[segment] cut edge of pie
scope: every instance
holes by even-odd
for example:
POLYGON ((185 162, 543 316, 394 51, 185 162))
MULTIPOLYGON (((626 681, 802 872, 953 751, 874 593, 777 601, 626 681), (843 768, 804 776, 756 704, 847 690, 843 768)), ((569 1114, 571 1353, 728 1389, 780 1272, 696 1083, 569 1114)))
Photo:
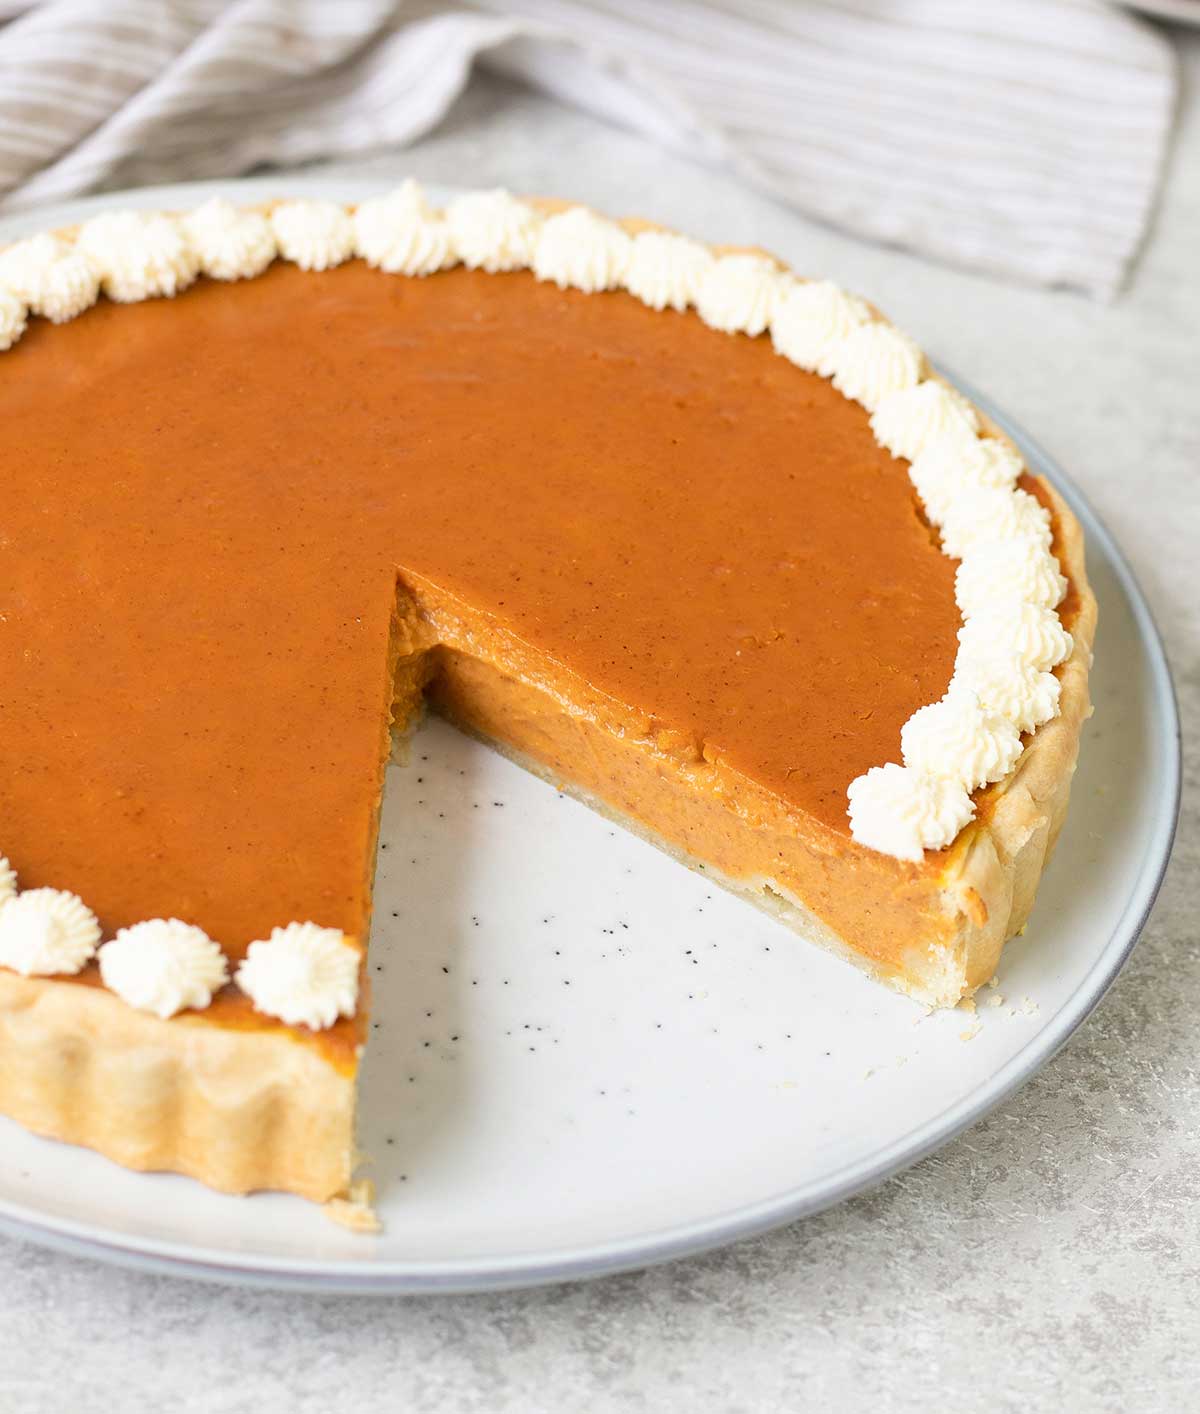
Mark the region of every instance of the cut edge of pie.
MULTIPOLYGON (((217 1026, 185 1011, 168 1022, 138 1011, 101 987, 62 986, 54 977, 24 977, 0 968, 0 1110, 33 1132, 91 1148, 130 1169, 180 1172, 230 1194, 275 1188, 323 1202, 348 1194, 359 1157, 355 1147, 356 1054, 334 1060, 285 1027, 217 1026)), ((939 938, 913 926, 912 897, 900 890, 875 923, 879 945, 874 956, 851 943, 807 908, 799 892, 769 875, 732 878, 655 827, 653 802, 627 815, 592 782, 565 778, 516 731, 493 724, 456 691, 455 671, 443 671, 438 710, 512 759, 777 917, 798 932, 887 984, 930 1006, 953 1006, 992 977, 1004 942, 1025 926, 1043 869, 1063 824, 1083 723, 1090 714, 1088 679, 1097 608, 1086 578, 1082 530, 1057 491, 1038 477, 1039 497, 1053 514, 1054 550, 1073 595, 1072 651, 1054 671, 1062 686, 1058 714, 1029 735, 1015 770, 980 794, 987 803, 948 846, 911 871, 940 918, 939 938)), ((414 619, 432 628, 419 651, 453 655, 462 627, 416 593, 414 619)), ((538 686, 513 675, 511 662, 490 663, 475 650, 461 659, 475 672, 491 673, 503 691, 538 692, 538 686)), ((396 710, 406 730, 421 714, 420 686, 396 710)), ((686 787, 686 772, 648 772, 664 791, 686 787)), ((645 750, 608 734, 604 746, 618 752, 645 750)), ((1001 430, 980 417, 988 436, 1008 442, 1001 430)), ((647 230, 646 223, 630 221, 628 231, 647 230)))

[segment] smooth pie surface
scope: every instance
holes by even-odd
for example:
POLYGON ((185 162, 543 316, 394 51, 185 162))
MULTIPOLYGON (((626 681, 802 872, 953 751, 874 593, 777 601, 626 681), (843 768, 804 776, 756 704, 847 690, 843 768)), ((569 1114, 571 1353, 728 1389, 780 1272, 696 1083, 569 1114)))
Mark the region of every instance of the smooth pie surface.
POLYGON ((902 467, 873 441, 865 412, 758 341, 716 334, 691 315, 655 314, 624 294, 563 293, 524 274, 496 276, 457 270, 421 281, 381 275, 356 263, 316 276, 282 265, 243 285, 200 284, 176 300, 95 308, 70 325, 34 327, 1 365, 4 601, 0 608, 0 820, 23 887, 51 884, 78 890, 110 930, 143 917, 176 915, 201 925, 234 956, 276 924, 304 917, 363 937, 389 693, 388 644, 398 574, 420 576, 544 656, 548 671, 606 696, 637 730, 744 774, 845 837, 845 787, 859 772, 896 755, 901 723, 946 688, 955 650, 954 565, 934 547, 902 467))

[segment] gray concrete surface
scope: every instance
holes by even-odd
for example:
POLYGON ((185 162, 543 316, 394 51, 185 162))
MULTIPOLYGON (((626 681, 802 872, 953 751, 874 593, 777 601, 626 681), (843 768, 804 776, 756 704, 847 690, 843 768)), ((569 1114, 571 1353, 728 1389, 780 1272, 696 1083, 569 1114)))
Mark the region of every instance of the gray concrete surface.
MULTIPOLYGON (((1143 942, 1107 999, 1062 1055, 1009 1103, 942 1152, 868 1195, 793 1227, 713 1255, 591 1285, 476 1298, 360 1300, 251 1293, 138 1275, 0 1241, 0 1409, 6 1414, 105 1414, 176 1409, 228 1414, 351 1411, 592 1411, 959 1410, 1168 1410, 1200 1407, 1200 1096, 1196 1065, 1200 986, 1200 812, 1194 790, 1200 757, 1188 751, 1189 785, 1174 864, 1143 942)), ((443 129, 415 150, 343 165, 343 170, 554 192, 660 218, 708 238, 761 241, 794 263, 869 293, 900 323, 1035 433, 1081 482, 1132 558, 1167 638, 1193 744, 1200 703, 1200 41, 1184 40, 1188 92, 1161 211, 1130 289, 1112 306, 958 273, 815 226, 709 173, 527 94, 491 82, 472 90, 443 129)))

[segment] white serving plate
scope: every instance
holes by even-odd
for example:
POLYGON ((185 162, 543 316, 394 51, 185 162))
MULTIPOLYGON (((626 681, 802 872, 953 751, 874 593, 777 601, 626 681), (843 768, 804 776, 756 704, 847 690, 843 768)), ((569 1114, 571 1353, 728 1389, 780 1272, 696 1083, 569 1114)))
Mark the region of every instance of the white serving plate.
MULTIPOLYGON (((177 1176, 135 1176, 85 1151, 38 1139, 0 1119, 0 1230, 64 1249, 154 1270, 228 1281, 315 1290, 420 1292, 495 1288, 598 1275, 716 1246, 814 1212, 887 1177, 945 1143, 1010 1094, 1050 1058, 1092 1009, 1128 955, 1153 901, 1169 853, 1180 793, 1178 722, 1168 668, 1146 605, 1114 542, 1061 471, 978 395, 971 395, 1021 442, 1031 467, 1055 481, 1084 524, 1101 617, 1093 723, 1087 728, 1070 817, 1027 934, 1007 947, 997 990, 984 992, 978 1011, 928 1015, 785 931, 781 926, 439 722, 420 731, 409 767, 389 771, 373 937, 375 1017, 365 1074, 363 1136, 385 1226, 381 1236, 352 1235, 315 1207, 282 1195, 225 1198, 177 1176)), ((287 191, 359 198, 376 185, 274 180, 162 188, 57 207, 0 223, 0 240, 118 203, 184 207, 218 189, 246 202, 287 191)))

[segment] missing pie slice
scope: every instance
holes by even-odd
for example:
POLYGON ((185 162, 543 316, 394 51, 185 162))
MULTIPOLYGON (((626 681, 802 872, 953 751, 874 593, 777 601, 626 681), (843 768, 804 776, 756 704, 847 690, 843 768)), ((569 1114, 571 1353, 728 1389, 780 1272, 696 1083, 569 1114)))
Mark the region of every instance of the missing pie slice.
POLYGON ((1004 941, 1023 926, 1064 815, 1083 720, 1095 614, 1078 525, 1052 487, 1027 473, 999 431, 934 376, 910 341, 834 286, 797 280, 761 254, 717 252, 637 224, 486 193, 438 214, 411 187, 353 213, 324 203, 287 203, 259 214, 217 203, 191 218, 119 216, 0 254, 0 410, 4 496, 0 555, 0 899, 0 1109, 33 1131, 89 1146, 132 1168, 178 1170, 231 1193, 274 1187, 324 1201, 347 1190, 354 1162, 355 1077, 368 1021, 365 955, 380 797, 390 743, 431 708, 888 983, 931 1005, 953 1005, 991 977, 1004 941), (293 925, 313 946, 238 973, 249 949, 293 925), (102 971, 98 942, 137 938, 102 971))

